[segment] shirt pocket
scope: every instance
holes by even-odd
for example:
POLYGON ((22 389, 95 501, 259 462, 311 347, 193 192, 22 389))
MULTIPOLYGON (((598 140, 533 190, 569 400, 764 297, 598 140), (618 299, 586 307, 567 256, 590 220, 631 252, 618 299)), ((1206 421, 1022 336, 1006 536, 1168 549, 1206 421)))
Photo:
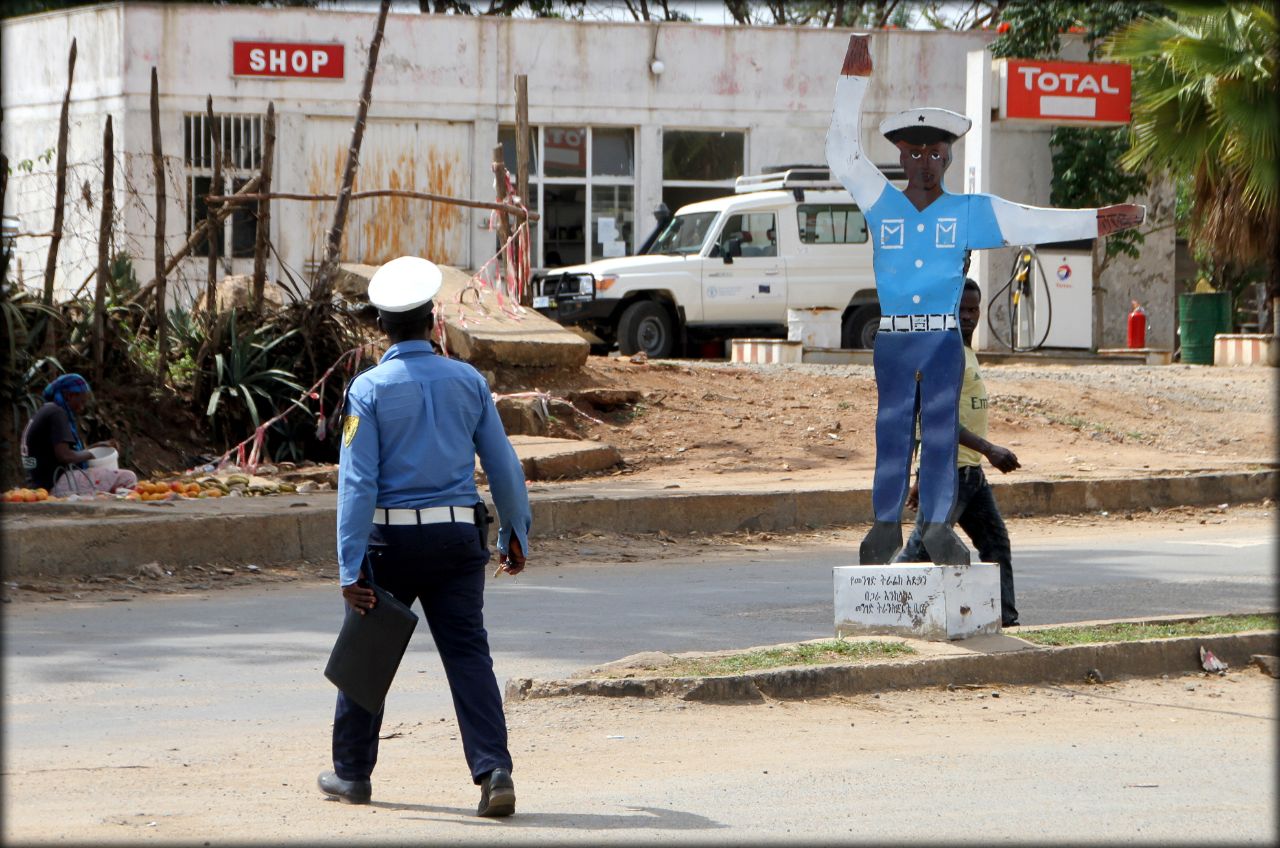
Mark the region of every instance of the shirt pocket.
POLYGON ((392 421, 409 419, 417 417, 421 414, 424 404, 422 388, 417 382, 386 385, 380 389, 377 396, 377 416, 380 421, 392 421))

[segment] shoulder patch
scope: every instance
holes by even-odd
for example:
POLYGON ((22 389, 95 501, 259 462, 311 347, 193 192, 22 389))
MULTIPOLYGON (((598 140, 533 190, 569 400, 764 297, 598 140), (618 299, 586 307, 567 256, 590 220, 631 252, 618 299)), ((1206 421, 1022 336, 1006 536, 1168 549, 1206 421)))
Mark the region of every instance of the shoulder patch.
POLYGON ((346 447, 350 446, 357 432, 360 422, 359 416, 351 415, 344 416, 343 431, 343 446, 346 447))

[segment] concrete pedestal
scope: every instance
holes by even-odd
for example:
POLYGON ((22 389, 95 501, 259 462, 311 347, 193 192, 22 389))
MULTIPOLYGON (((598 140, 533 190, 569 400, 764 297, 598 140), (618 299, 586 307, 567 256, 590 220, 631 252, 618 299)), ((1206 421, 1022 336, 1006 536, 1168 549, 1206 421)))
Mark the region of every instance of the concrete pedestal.
POLYGON ((833 567, 835 624, 836 636, 862 634, 888 634, 938 641, 963 639, 974 635, 999 633, 1001 618, 999 567, 992 563, 977 563, 966 566, 942 566, 930 564, 913 564, 833 567))

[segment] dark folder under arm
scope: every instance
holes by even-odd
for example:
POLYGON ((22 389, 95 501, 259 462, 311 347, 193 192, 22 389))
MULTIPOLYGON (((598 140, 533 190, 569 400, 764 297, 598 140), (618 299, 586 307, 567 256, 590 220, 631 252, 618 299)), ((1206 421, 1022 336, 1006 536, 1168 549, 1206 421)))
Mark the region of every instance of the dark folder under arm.
POLYGON ((372 713, 377 713, 381 708, 418 620, 418 616, 389 593, 373 585, 378 604, 362 616, 348 606, 343 624, 324 672, 325 676, 358 705, 372 713))

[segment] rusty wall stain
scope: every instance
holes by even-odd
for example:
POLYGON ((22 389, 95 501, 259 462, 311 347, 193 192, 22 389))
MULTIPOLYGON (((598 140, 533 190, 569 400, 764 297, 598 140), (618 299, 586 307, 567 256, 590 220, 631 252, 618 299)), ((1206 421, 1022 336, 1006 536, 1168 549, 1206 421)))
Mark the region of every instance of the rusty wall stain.
MULTIPOLYGON (((459 237, 466 218, 463 207, 402 197, 380 197, 351 201, 340 252, 343 261, 380 264, 405 254, 421 255, 447 264, 465 264, 465 240, 459 237)), ((421 154, 402 148, 394 152, 366 149, 352 190, 399 189, 421 191, 458 197, 465 193, 456 154, 444 153, 433 145, 421 154)), ((308 190, 313 193, 334 193, 340 184, 346 156, 346 146, 336 142, 328 150, 317 152, 308 167, 308 190)), ((315 256, 323 254, 323 242, 331 223, 333 203, 314 204, 308 223, 315 256)))

